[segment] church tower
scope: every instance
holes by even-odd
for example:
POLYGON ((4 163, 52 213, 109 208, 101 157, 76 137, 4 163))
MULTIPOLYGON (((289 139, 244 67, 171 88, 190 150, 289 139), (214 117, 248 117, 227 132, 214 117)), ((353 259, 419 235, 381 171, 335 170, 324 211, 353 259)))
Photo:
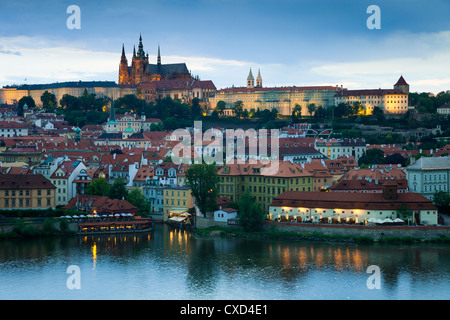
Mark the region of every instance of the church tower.
POLYGON ((262 88, 262 79, 259 68, 258 71, 258 75, 256 81, 256 87, 261 88, 262 88))
POLYGON ((131 76, 133 85, 134 84, 138 84, 146 81, 146 79, 144 79, 144 74, 147 70, 149 63, 148 58, 148 54, 146 55, 143 49, 142 37, 140 34, 138 49, 137 53, 133 54, 132 65, 132 69, 131 76))
POLYGON ((254 88, 254 76, 253 78, 251 67, 249 73, 249 74, 247 78, 247 88, 254 88))
POLYGON ((161 60, 160 51, 160 47, 158 44, 158 49, 157 64, 159 68, 161 65, 161 60))
POLYGON ((124 44, 122 48, 122 54, 119 69, 119 85, 128 84, 130 80, 129 76, 128 67, 128 63, 125 53, 124 44))
POLYGON ((406 94, 409 94, 409 85, 405 80, 402 75, 401 76, 397 82, 394 86, 394 89, 398 89, 399 90, 406 94))

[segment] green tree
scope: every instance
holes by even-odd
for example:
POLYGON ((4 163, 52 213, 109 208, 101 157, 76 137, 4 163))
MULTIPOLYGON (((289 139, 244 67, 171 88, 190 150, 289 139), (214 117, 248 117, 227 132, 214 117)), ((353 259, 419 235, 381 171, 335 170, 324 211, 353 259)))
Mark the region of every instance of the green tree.
POLYGON ((186 172, 186 176, 187 184, 191 187, 191 192, 195 199, 201 213, 205 216, 207 212, 214 211, 217 207, 217 200, 219 179, 216 166, 213 164, 193 164, 186 172))
POLYGON ((441 207, 449 207, 450 205, 450 196, 447 192, 443 191, 436 191, 433 195, 433 202, 438 208, 441 207))
POLYGON ((292 123, 299 123, 302 115, 302 110, 301 105, 297 104, 296 104, 292 112, 292 123))
POLYGON ((215 109, 218 113, 219 115, 223 115, 224 111, 226 107, 226 103, 225 102, 221 100, 222 101, 218 101, 215 109))
POLYGON ((263 211, 260 206, 260 205, 255 202, 250 192, 250 188, 247 188, 241 198, 238 204, 239 206, 239 211, 238 215, 239 219, 239 223, 243 226, 246 232, 252 232, 260 230, 264 221, 264 215, 263 211))
POLYGON ((108 195, 110 191, 111 187, 108 183, 105 178, 94 179, 91 183, 90 182, 87 186, 86 190, 86 194, 91 195, 97 195, 99 196, 108 195))
POLYGON ((311 103, 307 105, 307 108, 308 112, 312 118, 313 113, 317 110, 315 109, 317 109, 314 103, 311 103))
POLYGON ((41 100, 42 103, 44 108, 48 111, 53 111, 56 107, 56 97, 54 94, 50 93, 47 91, 45 91, 41 96, 40 100, 41 100))
POLYGON ((149 212, 150 207, 148 202, 147 202, 145 197, 142 193, 139 188, 135 187, 137 188, 132 189, 128 194, 126 200, 138 208, 138 214, 143 215, 141 216, 146 216, 149 212))
POLYGON ((109 191, 109 198, 114 199, 126 199, 128 195, 128 192, 126 188, 126 184, 124 179, 123 178, 119 178, 114 180, 114 182, 109 191))
POLYGON ((33 98, 29 96, 25 96, 21 98, 18 103, 19 108, 22 108, 22 111, 25 104, 26 104, 28 108, 34 109, 36 106, 35 102, 33 98))
POLYGON ((237 119, 240 119, 243 114, 243 105, 244 105, 242 101, 241 100, 234 102, 234 109, 235 115, 237 119))
POLYGON ((195 119, 202 116, 202 109, 200 105, 200 100, 199 98, 195 98, 192 100, 191 111, 191 118, 194 119, 195 119))
POLYGON ((360 157, 358 161, 358 165, 365 164, 369 165, 376 164, 383 164, 384 162, 384 153, 381 149, 375 148, 371 149, 368 149, 365 154, 361 157, 360 157))

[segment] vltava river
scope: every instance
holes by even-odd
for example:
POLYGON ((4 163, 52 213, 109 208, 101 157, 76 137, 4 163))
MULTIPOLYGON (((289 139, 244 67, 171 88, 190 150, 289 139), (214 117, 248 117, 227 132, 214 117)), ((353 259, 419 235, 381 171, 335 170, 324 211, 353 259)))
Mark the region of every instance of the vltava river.
POLYGON ((335 243, 270 241, 219 238, 213 239, 197 239, 188 231, 172 230, 164 225, 156 225, 156 230, 150 234, 106 236, 83 236, 71 238, 57 238, 25 240, 0 240, 0 299, 49 299, 96 299, 207 300, 223 299, 228 300, 263 300, 374 299, 450 299, 450 245, 366 245, 335 243))

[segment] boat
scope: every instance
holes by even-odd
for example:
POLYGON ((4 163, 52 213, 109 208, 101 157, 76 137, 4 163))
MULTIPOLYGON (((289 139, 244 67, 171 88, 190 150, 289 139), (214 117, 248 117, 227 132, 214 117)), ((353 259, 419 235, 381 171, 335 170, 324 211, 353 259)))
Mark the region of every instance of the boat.
POLYGON ((174 228, 185 229, 193 229, 195 226, 194 221, 192 215, 185 211, 183 212, 177 213, 171 212, 171 214, 167 222, 170 226, 174 228))
POLYGON ((143 218, 138 216, 131 219, 109 219, 105 221, 100 220, 92 221, 84 221, 78 223, 78 233, 83 235, 88 234, 100 234, 123 233, 150 232, 154 230, 154 222, 152 218, 143 218))

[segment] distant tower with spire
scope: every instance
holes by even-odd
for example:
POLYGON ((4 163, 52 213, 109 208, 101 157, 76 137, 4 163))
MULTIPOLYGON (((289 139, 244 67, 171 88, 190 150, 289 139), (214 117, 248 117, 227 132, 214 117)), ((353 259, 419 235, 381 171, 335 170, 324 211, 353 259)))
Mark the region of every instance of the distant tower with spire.
POLYGON ((406 94, 409 94, 409 85, 405 80, 402 75, 401 76, 397 82, 398 83, 394 84, 394 89, 397 89, 401 91, 406 94))
POLYGON ((249 74, 247 78, 247 88, 254 88, 254 80, 255 80, 253 76, 251 68, 250 69, 249 74))
POLYGON ((116 119, 114 105, 114 97, 111 98, 110 114, 108 122, 107 121, 106 126, 104 129, 106 133, 118 133, 119 131, 119 125, 116 119))
POLYGON ((160 51, 160 47, 158 44, 158 49, 157 64, 159 66, 161 66, 161 58, 160 51))
POLYGON ((261 88, 262 88, 262 79, 259 68, 258 71, 258 75, 256 79, 256 87, 261 88))

